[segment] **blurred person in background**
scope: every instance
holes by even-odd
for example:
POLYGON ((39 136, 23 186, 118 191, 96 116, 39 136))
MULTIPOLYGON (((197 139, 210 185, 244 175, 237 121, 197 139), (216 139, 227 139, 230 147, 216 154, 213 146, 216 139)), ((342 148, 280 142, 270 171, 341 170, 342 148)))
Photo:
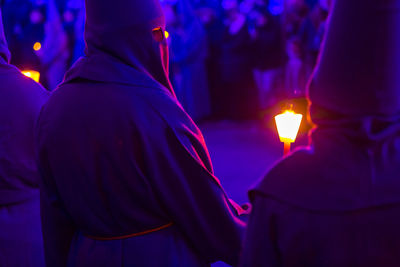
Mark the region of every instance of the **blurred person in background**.
POLYGON ((63 27, 61 15, 57 6, 55 0, 46 0, 47 19, 46 19, 44 27, 44 36, 42 48, 36 52, 40 59, 41 63, 41 67, 44 71, 44 75, 46 76, 46 86, 49 90, 53 90, 62 81, 68 66, 70 55, 68 36, 63 27))
POLYGON ((45 267, 44 260, 42 233, 40 219, 39 194, 39 173, 37 169, 34 152, 34 127, 41 109, 47 98, 46 90, 29 78, 25 77, 17 68, 9 64, 11 55, 8 49, 3 30, 1 4, 0 0, 0 266, 5 267, 23 266, 32 267, 45 267))
POLYGON ((69 59, 67 63, 68 67, 72 66, 75 61, 80 57, 84 55, 84 50, 85 46, 84 41, 84 25, 85 19, 84 0, 68 0, 63 3, 61 10, 63 26, 67 34, 68 40, 69 59))
POLYGON ((303 53, 303 70, 304 80, 307 81, 311 74, 316 64, 325 31, 325 24, 328 14, 329 8, 327 0, 321 0, 320 3, 316 4, 312 9, 309 15, 306 19, 301 26, 299 30, 299 40, 300 40, 303 53))
POLYGON ((283 15, 283 37, 285 42, 285 46, 287 58, 287 63, 285 69, 285 90, 287 97, 293 97, 304 96, 305 81, 303 73, 303 53, 300 39, 299 38, 299 30, 306 19, 309 12, 309 7, 304 0, 285 0, 285 7, 283 15))
POLYGON ((236 0, 225 0, 221 2, 224 9, 224 28, 222 35, 220 54, 218 67, 220 72, 219 79, 219 87, 218 94, 215 95, 218 106, 218 112, 221 118, 238 120, 254 118, 258 110, 258 102, 256 86, 253 77, 252 52, 252 44, 245 15, 240 12, 239 7, 240 3, 236 0))
POLYGON ((164 4, 167 16, 167 29, 169 33, 169 40, 171 55, 171 66, 172 82, 178 99, 188 114, 196 121, 204 119, 211 115, 211 106, 208 85, 206 66, 206 60, 208 52, 208 46, 206 32, 203 26, 189 1, 190 0, 178 0, 176 3, 164 4))
POLYGON ((385 1, 365 0, 335 0, 327 27, 327 33, 319 61, 308 86, 308 96, 311 103, 309 115, 317 127, 311 132, 311 145, 297 150, 276 164, 254 190, 249 193, 253 207, 247 231, 241 266, 356 266, 369 267, 384 266, 400 266, 400 85, 400 0, 385 1))
POLYGON ((274 16, 270 13, 266 4, 262 3, 259 3, 254 5, 253 9, 248 13, 249 27, 250 34, 253 40, 254 76, 259 92, 258 94, 260 103, 260 108, 264 110, 269 108, 276 103, 276 89, 279 83, 279 78, 282 73, 282 69, 284 56, 284 52, 281 31, 281 17, 278 15, 274 16))

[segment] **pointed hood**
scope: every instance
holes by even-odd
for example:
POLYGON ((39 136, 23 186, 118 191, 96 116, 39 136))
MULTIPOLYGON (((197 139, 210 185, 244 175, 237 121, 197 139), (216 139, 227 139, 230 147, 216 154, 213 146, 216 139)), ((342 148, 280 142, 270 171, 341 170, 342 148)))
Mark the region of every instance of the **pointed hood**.
POLYGON ((321 111, 326 111, 350 118, 358 118, 368 116, 389 116, 400 115, 400 0, 388 0, 384 1, 368 0, 336 0, 332 8, 327 34, 317 66, 309 85, 308 95, 311 102, 311 117, 318 125, 318 120, 327 114, 321 115, 321 111))
POLYGON ((159 28, 165 30, 165 20, 159 0, 118 0, 108 1, 86 0, 86 23, 85 27, 86 57, 78 61, 76 65, 67 73, 66 82, 78 77, 102 82, 114 82, 126 84, 134 84, 140 86, 149 86, 155 82, 172 91, 168 75, 168 51, 166 45, 165 38, 160 39, 154 38, 153 30, 159 28))
POLYGON ((0 3, 0 58, 1 58, 6 62, 8 63, 10 60, 11 55, 10 54, 7 44, 4 32, 4 29, 2 21, 1 0, 0 3))

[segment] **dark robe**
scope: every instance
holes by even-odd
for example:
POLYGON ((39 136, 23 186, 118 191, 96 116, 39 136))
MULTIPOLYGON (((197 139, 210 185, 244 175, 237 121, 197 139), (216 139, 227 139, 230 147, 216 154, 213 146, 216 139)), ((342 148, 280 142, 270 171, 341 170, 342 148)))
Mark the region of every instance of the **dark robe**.
POLYGON ((46 261, 49 266, 201 266, 220 260, 236 265, 238 260, 243 224, 238 218, 238 212, 230 202, 214 174, 202 134, 178 102, 170 85, 166 65, 167 60, 165 40, 153 39, 152 29, 165 26, 161 9, 157 0, 139 1, 115 0, 112 5, 94 0, 86 0, 86 57, 80 59, 67 74, 65 80, 53 94, 42 112, 38 125, 38 157, 43 181, 41 199, 46 261))
POLYGON ((47 92, 39 85, 29 78, 25 77, 18 69, 13 66, 9 65, 10 56, 4 36, 0 9, 0 266, 44 266, 44 259, 39 210, 39 177, 34 155, 34 126, 39 114, 41 107, 47 99, 47 92))
POLYGON ((241 266, 400 266, 400 234, 400 85, 398 79, 400 56, 399 36, 400 26, 400 1, 377 2, 372 0, 362 1, 336 0, 330 20, 328 31, 320 61, 309 86, 309 98, 311 102, 311 118, 317 127, 312 133, 310 146, 296 151, 276 164, 255 188, 249 192, 254 208, 249 221, 241 262, 241 266), (372 43, 365 43, 368 38, 372 43))

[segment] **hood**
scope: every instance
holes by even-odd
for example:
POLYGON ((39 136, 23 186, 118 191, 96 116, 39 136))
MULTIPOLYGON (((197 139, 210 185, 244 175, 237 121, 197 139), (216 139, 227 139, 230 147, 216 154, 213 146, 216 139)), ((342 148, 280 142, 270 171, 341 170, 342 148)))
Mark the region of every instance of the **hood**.
POLYGON ((6 62, 8 63, 10 60, 11 55, 10 54, 7 44, 4 32, 4 29, 2 21, 1 0, 0 3, 0 58, 1 58, 6 62))
POLYGON ((106 1, 86 0, 86 16, 85 35, 86 47, 85 51, 86 57, 79 60, 75 66, 67 73, 66 82, 78 77, 98 81, 111 82, 149 86, 152 80, 172 91, 168 75, 168 51, 165 38, 155 38, 153 30, 159 28, 164 32, 165 26, 165 21, 159 0, 115 0, 111 2, 106 1), (138 79, 143 81, 141 85, 138 79))
POLYGON ((400 203, 400 105, 400 0, 336 0, 333 6, 323 50, 309 86, 308 93, 311 101, 310 116, 317 127, 312 133, 312 146, 295 151, 289 156, 277 163, 251 194, 261 193, 300 207, 313 210, 347 211, 400 203))
POLYGON ((319 61, 308 87, 308 95, 311 102, 311 119, 318 124, 322 120, 329 119, 329 113, 335 114, 334 119, 339 116, 353 119, 362 118, 367 116, 388 117, 400 115, 400 0, 377 1, 373 0, 336 0, 330 15, 326 37, 323 46, 319 61), (321 116, 321 112, 325 114, 321 116))

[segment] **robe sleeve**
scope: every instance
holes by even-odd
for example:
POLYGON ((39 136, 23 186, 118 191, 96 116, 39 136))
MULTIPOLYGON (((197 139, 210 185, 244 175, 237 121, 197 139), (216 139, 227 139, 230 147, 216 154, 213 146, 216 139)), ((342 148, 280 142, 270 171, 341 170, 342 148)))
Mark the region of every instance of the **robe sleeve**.
POLYGON ((276 217, 274 213, 274 209, 275 205, 274 200, 268 198, 257 194, 252 202, 253 208, 248 223, 243 246, 243 250, 240 262, 240 266, 246 267, 269 266, 267 267, 281 266, 277 241, 277 236, 276 217))
MULTIPOLYGON (((47 161, 48 157, 44 148, 40 152, 36 150, 36 156, 40 174, 41 176, 40 183, 40 207, 43 237, 45 257, 46 267, 63 267, 67 265, 71 242, 76 231, 73 221, 66 211, 59 195, 55 181, 51 176, 51 170, 47 161)), ((38 129, 36 129, 36 140, 38 140, 38 129)))
POLYGON ((222 261, 231 264, 236 265, 238 261, 245 224, 239 219, 237 211, 230 202, 218 181, 214 176, 206 147, 201 133, 183 123, 172 126, 167 126, 166 133, 162 138, 155 137, 148 141, 150 154, 146 158, 151 159, 151 170, 150 179, 161 204, 172 221, 191 242, 200 254, 209 262, 222 261))

